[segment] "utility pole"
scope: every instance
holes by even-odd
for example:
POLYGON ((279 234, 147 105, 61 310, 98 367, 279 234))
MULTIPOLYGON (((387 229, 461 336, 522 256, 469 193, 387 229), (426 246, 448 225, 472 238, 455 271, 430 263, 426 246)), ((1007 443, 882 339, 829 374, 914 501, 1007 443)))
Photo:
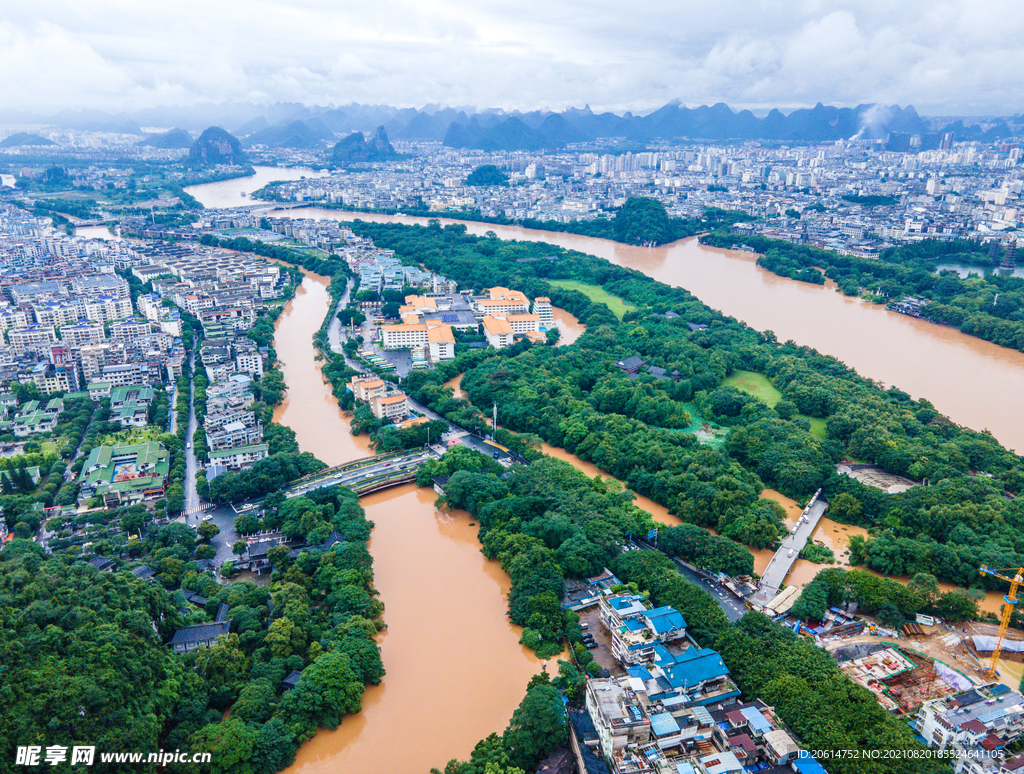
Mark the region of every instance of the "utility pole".
POLYGON ((496 440, 497 418, 496 402, 492 402, 493 408, 492 431, 492 441, 496 440))

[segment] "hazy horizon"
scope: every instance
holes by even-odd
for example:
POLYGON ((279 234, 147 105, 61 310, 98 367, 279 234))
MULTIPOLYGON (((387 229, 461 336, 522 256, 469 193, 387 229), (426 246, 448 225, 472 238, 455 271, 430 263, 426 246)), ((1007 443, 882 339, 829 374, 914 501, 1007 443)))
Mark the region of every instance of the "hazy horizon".
POLYGON ((0 110, 48 115, 67 109, 94 108, 113 113, 227 101, 319 105, 368 104, 419 107, 428 104, 468 105, 524 111, 590 106, 595 111, 647 113, 674 99, 690 106, 723 102, 739 110, 797 109, 818 103, 852 107, 862 103, 913 105, 921 115, 1012 115, 1024 107, 1015 69, 1024 52, 1024 9, 1008 0, 979 5, 960 0, 851 3, 826 0, 639 4, 624 10, 620 3, 571 0, 553 6, 536 2, 422 4, 393 0, 345 11, 314 0, 264 0, 244 8, 219 0, 137 5, 101 0, 79 5, 66 0, 43 0, 7 9, 0 16, 0 61, 7 76, 0 91, 0 110))

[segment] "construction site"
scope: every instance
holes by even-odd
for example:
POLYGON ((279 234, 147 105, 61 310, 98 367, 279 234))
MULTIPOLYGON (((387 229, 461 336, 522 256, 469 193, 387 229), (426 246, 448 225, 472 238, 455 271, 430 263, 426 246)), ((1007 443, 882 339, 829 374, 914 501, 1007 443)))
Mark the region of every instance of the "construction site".
POLYGON ((853 680, 875 694, 881 706, 896 714, 912 714, 927 701, 948 696, 959 691, 968 690, 976 684, 973 680, 945 664, 907 647, 877 641, 839 646, 831 651, 841 670, 853 680))

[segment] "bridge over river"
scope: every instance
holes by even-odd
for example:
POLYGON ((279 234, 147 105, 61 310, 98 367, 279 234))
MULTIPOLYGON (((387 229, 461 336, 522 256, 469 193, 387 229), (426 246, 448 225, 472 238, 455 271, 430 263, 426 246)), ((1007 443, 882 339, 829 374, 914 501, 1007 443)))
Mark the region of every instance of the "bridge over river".
POLYGON ((320 471, 297 481, 284 490, 286 497, 300 496, 320 488, 339 485, 349 487, 358 494, 362 495, 414 481, 419 468, 426 460, 439 458, 440 454, 434 447, 398 452, 360 459, 326 470, 320 471))
POLYGON ((797 558, 811 536, 828 506, 825 502, 819 499, 820 489, 814 496, 805 509, 794 531, 783 539, 781 546, 775 554, 762 575, 758 590, 750 599, 763 606, 772 600, 778 593, 797 558))

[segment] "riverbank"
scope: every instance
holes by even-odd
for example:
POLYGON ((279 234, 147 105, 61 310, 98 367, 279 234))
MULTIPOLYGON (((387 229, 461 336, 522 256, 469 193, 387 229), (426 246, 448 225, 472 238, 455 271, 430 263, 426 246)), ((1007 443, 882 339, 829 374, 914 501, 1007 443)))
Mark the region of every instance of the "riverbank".
MULTIPOLYGON (((442 224, 464 224, 469 234, 480 236, 492 230, 502 239, 545 243, 606 259, 614 265, 636 270, 671 287, 685 288, 707 305, 760 330, 772 332, 780 343, 790 339, 836 358, 878 384, 896 387, 916 398, 927 398, 941 413, 960 425, 991 433, 1009 448, 1024 450, 1024 406, 1016 398, 1024 392, 1024 354, 963 333, 959 330, 888 312, 884 307, 828 290, 779 277, 756 265, 756 254, 701 245, 694 236, 659 248, 633 247, 608 240, 504 226, 440 219, 442 224)), ((313 208, 297 208, 269 213, 284 216, 427 226, 428 219, 351 213, 313 208)))
MULTIPOLYGON (((323 731, 301 746, 290 772, 380 771, 384 774, 404 774, 412 768, 425 771, 452 758, 467 756, 479 739, 504 728, 530 677, 541 670, 541 662, 519 643, 518 628, 509 624, 504 607, 509 581, 499 566, 481 555, 476 526, 465 513, 437 511, 432 490, 405 486, 370 495, 360 501, 375 526, 368 546, 374 558, 374 584, 384 605, 388 629, 377 638, 387 673, 381 685, 367 687, 361 713, 347 716, 336 731, 323 731), (395 728, 403 728, 403 739, 414 741, 415 763, 408 756, 382 756, 381 751, 393 747, 395 728), (434 602, 444 600, 443 612, 434 602)), ((367 436, 351 436, 349 418, 340 410, 315 349, 314 337, 335 309, 327 277, 304 270, 304 280, 278 320, 275 335, 288 394, 275 413, 275 420, 294 429, 301 451, 310 451, 332 465, 372 455, 367 436)))

